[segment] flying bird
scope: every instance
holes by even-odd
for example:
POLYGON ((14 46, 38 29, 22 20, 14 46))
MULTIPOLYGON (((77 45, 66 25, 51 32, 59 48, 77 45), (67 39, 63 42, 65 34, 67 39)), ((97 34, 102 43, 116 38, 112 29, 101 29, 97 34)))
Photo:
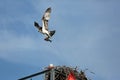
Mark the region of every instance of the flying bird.
POLYGON ((51 10, 50 6, 49 8, 47 8, 42 18, 42 26, 41 26, 36 22, 34 22, 34 26, 38 29, 38 33, 39 32, 46 36, 44 40, 47 41, 51 42, 53 41, 49 39, 54 35, 56 31, 55 30, 49 31, 48 26, 48 22, 50 18, 51 10))

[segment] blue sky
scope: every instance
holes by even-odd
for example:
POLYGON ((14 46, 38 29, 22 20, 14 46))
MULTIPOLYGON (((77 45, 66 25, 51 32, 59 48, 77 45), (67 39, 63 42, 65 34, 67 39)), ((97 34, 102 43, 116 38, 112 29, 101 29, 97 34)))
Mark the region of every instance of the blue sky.
POLYGON ((62 65, 73 66, 73 67, 77 66, 82 69, 87 68, 95 73, 95 75, 86 72, 87 76, 94 80, 119 80, 120 76, 120 20, 120 1, 118 0, 62 0, 18 0, 0 0, 0 79, 3 80, 17 80, 17 79, 30 74, 40 71, 51 63, 55 65, 62 65), (48 7, 52 8, 51 18, 49 22, 49 29, 51 30, 56 29, 56 34, 52 37, 53 42, 51 43, 43 41, 44 36, 37 32, 33 24, 35 20, 41 24, 41 18, 44 12, 48 7))

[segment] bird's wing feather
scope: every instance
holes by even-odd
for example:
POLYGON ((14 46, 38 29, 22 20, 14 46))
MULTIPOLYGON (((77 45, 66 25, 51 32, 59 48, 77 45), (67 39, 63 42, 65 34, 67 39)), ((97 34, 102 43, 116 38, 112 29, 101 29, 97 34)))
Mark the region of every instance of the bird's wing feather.
POLYGON ((44 14, 43 16, 45 20, 49 20, 50 18, 51 8, 50 7, 48 8, 47 9, 44 14))
POLYGON ((42 27, 36 22, 34 22, 34 26, 40 31, 42 31, 42 27))
POLYGON ((45 12, 42 18, 42 22, 43 26, 47 31, 48 29, 48 21, 50 18, 51 8, 48 8, 45 12))

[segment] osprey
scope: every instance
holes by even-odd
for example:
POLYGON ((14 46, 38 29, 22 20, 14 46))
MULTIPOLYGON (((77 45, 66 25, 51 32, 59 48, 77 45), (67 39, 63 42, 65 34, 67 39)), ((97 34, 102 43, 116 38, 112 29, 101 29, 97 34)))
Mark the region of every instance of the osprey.
POLYGON ((50 7, 48 8, 47 9, 44 14, 42 18, 42 26, 41 26, 36 22, 34 22, 34 26, 39 30, 37 31, 45 35, 46 36, 44 40, 47 41, 48 41, 52 42, 53 41, 49 39, 55 34, 55 30, 51 31, 49 31, 48 26, 48 22, 50 18, 51 8, 50 7))

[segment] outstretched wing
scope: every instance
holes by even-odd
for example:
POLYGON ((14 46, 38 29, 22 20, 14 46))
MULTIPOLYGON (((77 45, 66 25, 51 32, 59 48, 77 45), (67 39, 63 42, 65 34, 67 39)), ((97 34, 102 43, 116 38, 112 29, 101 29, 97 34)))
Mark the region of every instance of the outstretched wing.
POLYGON ((44 29, 48 30, 48 21, 50 18, 51 8, 47 8, 47 9, 44 14, 42 18, 42 22, 43 26, 44 29))
POLYGON ((36 23, 38 22, 34 22, 34 26, 41 32, 42 32, 42 27, 38 25, 40 24, 36 23))

